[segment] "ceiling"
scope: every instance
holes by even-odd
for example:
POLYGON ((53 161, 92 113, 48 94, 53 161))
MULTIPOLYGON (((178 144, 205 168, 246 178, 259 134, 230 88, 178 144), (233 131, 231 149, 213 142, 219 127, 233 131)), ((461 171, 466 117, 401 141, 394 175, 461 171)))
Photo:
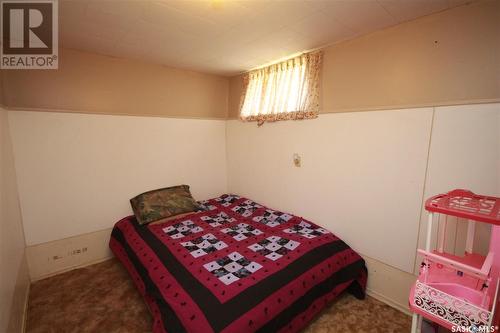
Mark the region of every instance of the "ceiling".
POLYGON ((176 67, 224 75, 233 75, 299 52, 332 44, 349 39, 426 15, 464 4, 467 0, 291 0, 274 1, 254 0, 241 1, 231 0, 197 0, 193 1, 165 0, 161 1, 101 0, 60 0, 59 4, 60 44, 64 47, 119 57, 135 59, 176 67))

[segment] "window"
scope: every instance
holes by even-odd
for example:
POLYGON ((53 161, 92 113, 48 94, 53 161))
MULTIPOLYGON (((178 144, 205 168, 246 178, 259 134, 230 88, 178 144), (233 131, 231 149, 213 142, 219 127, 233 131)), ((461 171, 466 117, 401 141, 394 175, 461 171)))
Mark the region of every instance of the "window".
POLYGON ((316 118, 319 112, 319 75, 322 57, 321 51, 298 56, 276 64, 249 72, 244 76, 245 87, 242 99, 240 116, 243 121, 257 121, 260 126, 266 121, 275 121, 282 120, 316 118))

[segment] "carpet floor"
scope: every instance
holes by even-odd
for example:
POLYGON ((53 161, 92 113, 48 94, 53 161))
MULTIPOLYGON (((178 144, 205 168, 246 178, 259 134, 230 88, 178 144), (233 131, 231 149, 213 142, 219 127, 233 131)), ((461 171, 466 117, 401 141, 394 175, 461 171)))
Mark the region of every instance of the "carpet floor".
MULTIPOLYGON (((68 272, 36 282, 31 285, 28 308, 27 333, 62 333, 66 332, 77 333, 103 332, 108 333, 135 333, 151 331, 152 319, 147 308, 140 295, 136 290, 126 271, 117 260, 113 259, 101 263, 68 272)), ((404 314, 370 297, 360 301, 345 292, 328 307, 305 329, 303 333, 369 333, 404 333, 410 331, 411 318, 404 314)))

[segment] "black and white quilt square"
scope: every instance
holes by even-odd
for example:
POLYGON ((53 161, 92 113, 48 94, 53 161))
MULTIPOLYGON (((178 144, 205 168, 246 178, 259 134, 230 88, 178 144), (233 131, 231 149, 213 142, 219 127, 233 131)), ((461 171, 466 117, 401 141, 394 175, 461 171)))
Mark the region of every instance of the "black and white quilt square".
POLYGON ((215 210, 217 207, 211 204, 209 200, 202 200, 204 201, 199 201, 198 203, 200 206, 200 211, 208 211, 215 210))
POLYGON ((235 240, 240 241, 245 239, 249 237, 261 235, 263 232, 260 230, 252 226, 245 223, 241 223, 221 230, 223 232, 233 237, 235 240))
POLYGON ((227 207, 229 206, 238 200, 240 197, 236 195, 224 195, 220 197, 215 199, 215 201, 219 202, 222 206, 227 207))
POLYGON ((171 237, 171 238, 176 239, 182 238, 188 235, 196 233, 203 231, 203 229, 197 225, 195 224, 190 220, 186 220, 172 225, 171 225, 162 229, 165 233, 171 237))
POLYGON ((271 236, 247 247, 254 252, 259 253, 269 259, 274 261, 280 258, 285 255, 290 251, 295 250, 300 244, 300 242, 295 241, 284 238, 277 236, 271 236))
POLYGON ((205 215, 200 217, 203 221, 209 224, 213 227, 215 227, 226 224, 231 223, 236 221, 237 220, 233 218, 228 215, 224 212, 222 212, 212 215, 205 215))
POLYGON ((187 249, 193 257, 197 258, 202 256, 222 249, 227 247, 227 244, 220 240, 216 238, 212 233, 207 234, 187 242, 182 242, 181 245, 187 249))
POLYGON ((266 224, 267 226, 274 227, 287 222, 294 217, 289 214, 269 209, 266 209, 262 215, 256 216, 251 219, 254 221, 260 223, 266 224))
POLYGON ((306 238, 314 238, 321 235, 330 233, 327 230, 320 227, 314 226, 304 221, 302 221, 298 224, 297 224, 290 228, 284 229, 283 232, 291 234, 298 234, 306 238))
POLYGON ((249 260, 237 252, 232 252, 232 253, 224 257, 214 261, 208 263, 203 265, 206 270, 210 272, 214 275, 222 282, 226 285, 228 285, 232 283, 248 276, 262 268, 261 264, 249 260))
POLYGON ((262 208, 262 206, 256 203, 251 200, 247 200, 242 203, 232 208, 233 211, 243 216, 244 217, 248 217, 252 215, 254 211, 260 208, 262 208))

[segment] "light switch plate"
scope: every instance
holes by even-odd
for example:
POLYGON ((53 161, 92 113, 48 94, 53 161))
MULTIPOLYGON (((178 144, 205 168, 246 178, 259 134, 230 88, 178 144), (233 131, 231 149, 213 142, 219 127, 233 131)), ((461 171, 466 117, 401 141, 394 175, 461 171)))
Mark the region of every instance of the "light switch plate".
POLYGON ((294 152, 293 159, 294 165, 297 167, 301 167, 301 156, 299 154, 295 153, 294 152))

